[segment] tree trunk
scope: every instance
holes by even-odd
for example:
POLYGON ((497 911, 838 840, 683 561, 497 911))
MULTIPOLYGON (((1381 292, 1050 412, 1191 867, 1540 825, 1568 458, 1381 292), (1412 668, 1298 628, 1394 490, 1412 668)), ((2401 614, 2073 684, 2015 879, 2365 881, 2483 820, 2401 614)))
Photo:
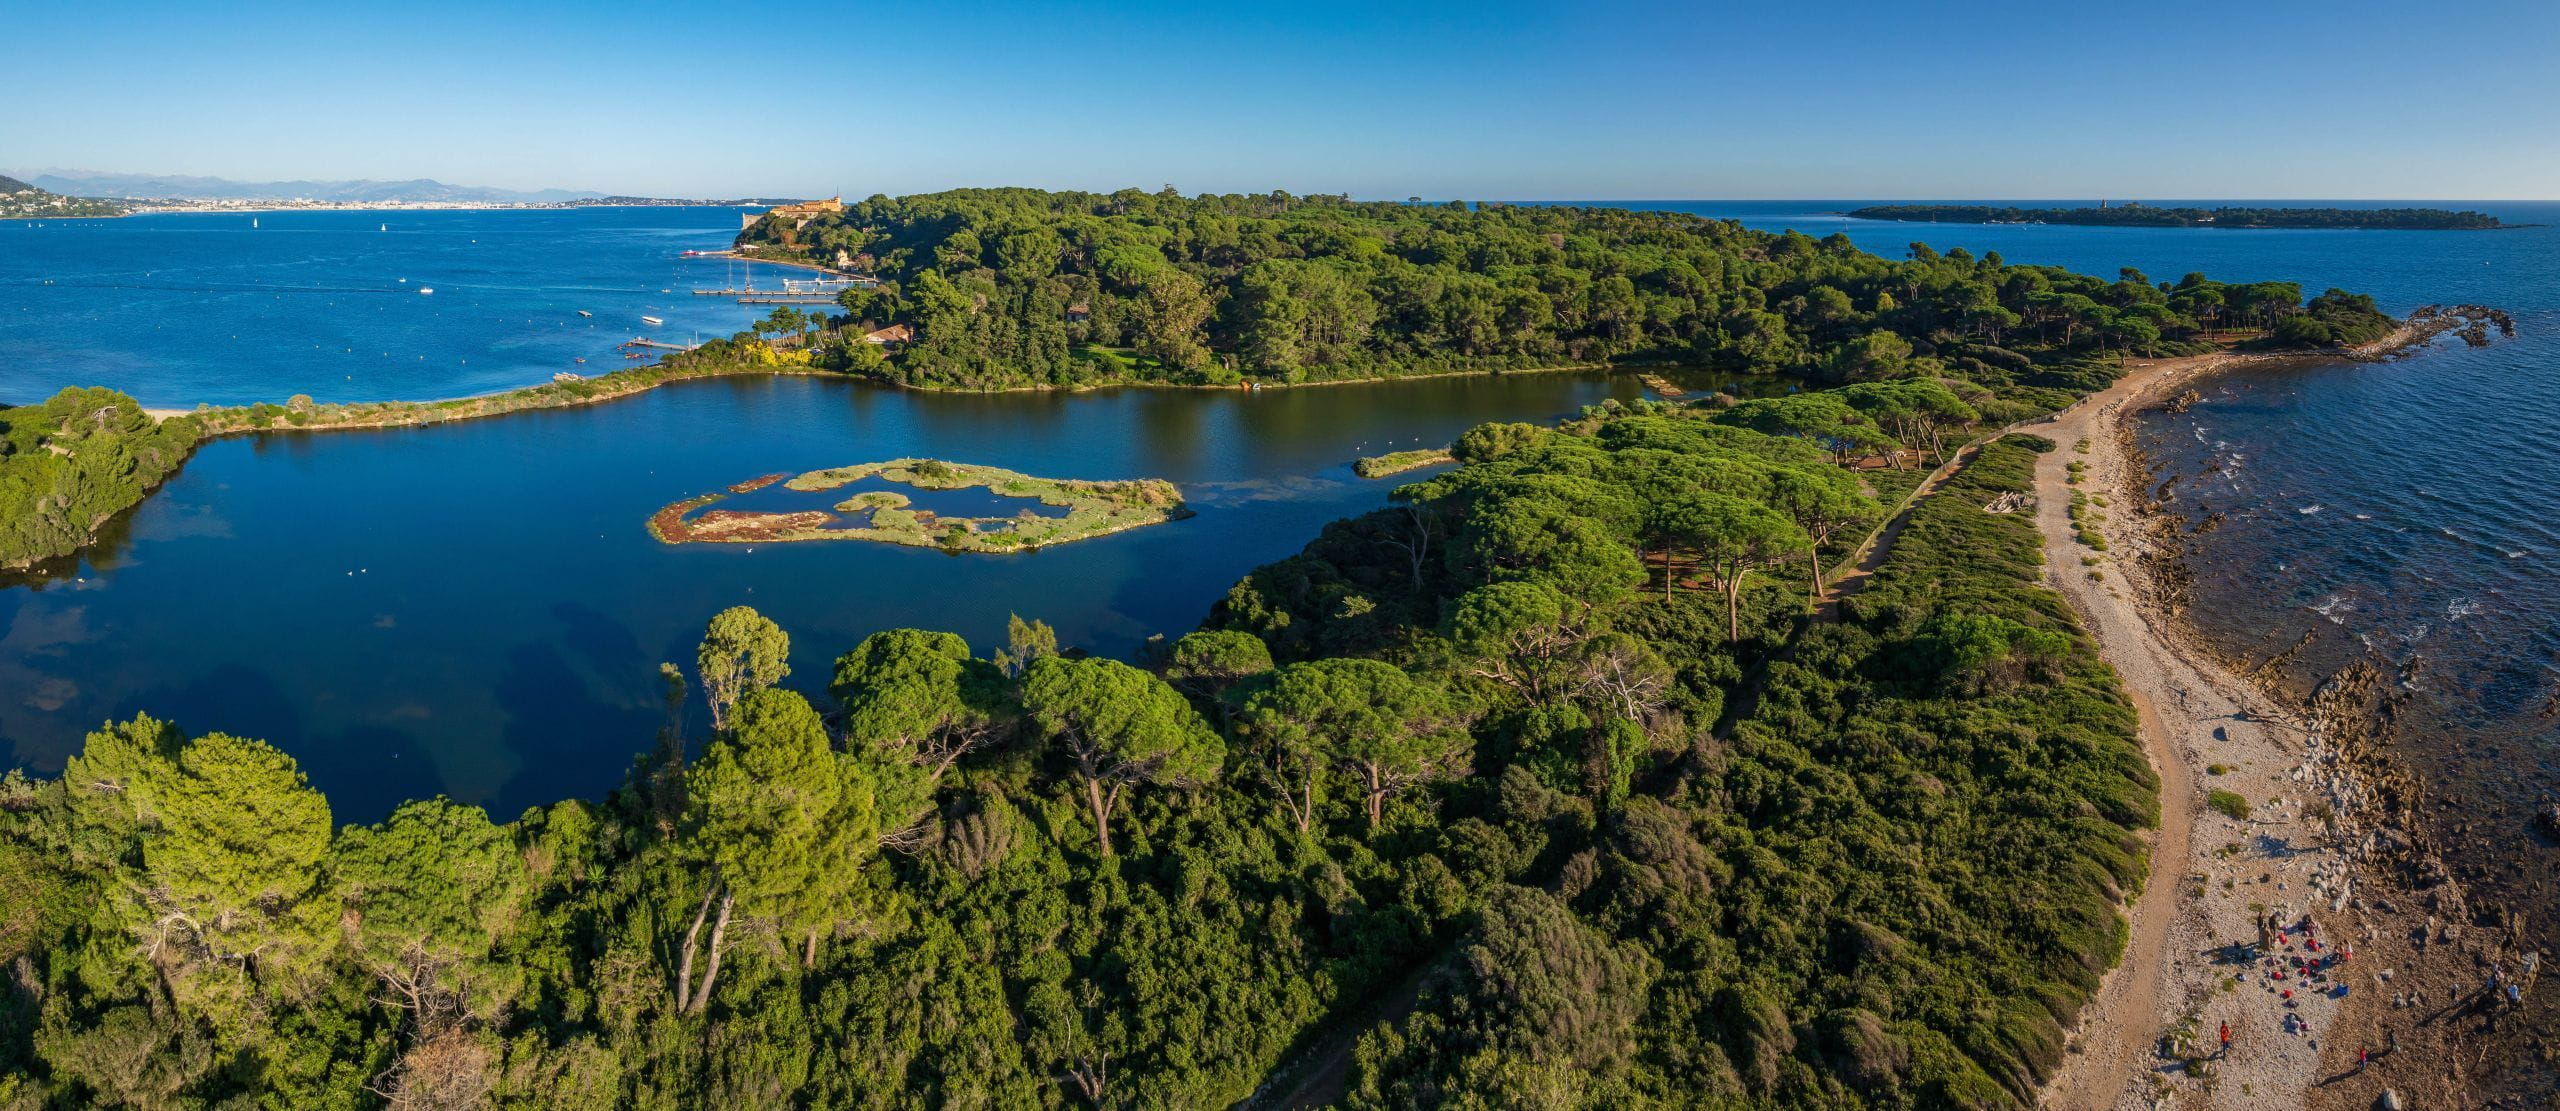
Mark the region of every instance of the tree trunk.
POLYGON ((1366 801, 1369 832, 1374 833, 1382 823, 1384 799, 1387 793, 1381 784, 1381 773, 1378 765, 1373 763, 1366 766, 1368 785, 1366 801))
POLYGON ((814 928, 806 935, 803 959, 804 970, 813 969, 818 949, 818 931, 814 928))
POLYGON ((1313 795, 1318 773, 1311 759, 1302 781, 1301 803, 1297 816, 1297 830, 1303 834, 1311 828, 1313 807, 1313 795))
POLYGON ((1100 851, 1105 857, 1114 855, 1108 827, 1109 809, 1098 777, 1085 774, 1084 778, 1089 807, 1094 818, 1100 851))
POLYGON ((1069 1074, 1089 1103, 1100 1106, 1107 1083, 1107 1055, 1101 1055, 1099 1060, 1088 1064, 1080 1061, 1068 1069, 1069 1074))
POLYGON ((704 976, 691 1001, 691 1013, 700 1014, 704 1009, 720 969, 726 927, 729 923, 734 905, 734 894, 724 894, 720 902, 720 909, 712 932, 704 976))
POLYGON ((1729 643, 1738 645, 1739 639, 1738 601, 1742 586, 1742 578, 1746 571, 1738 566, 1726 577, 1725 590, 1728 602, 1729 634, 1729 643))
POLYGON ((1667 604, 1673 600, 1673 589, 1675 582, 1672 559, 1673 555, 1671 543, 1666 539, 1663 548, 1663 552, 1665 575, 1665 599, 1667 604))
POLYGON ((707 917, 712 900, 717 891, 717 884, 706 892, 685 937, 676 984, 677 1012, 682 1013, 689 1009, 692 970, 698 935, 707 917))
POLYGON ((1820 600, 1823 593, 1823 585, 1818 551, 1820 542, 1818 538, 1815 547, 1808 550, 1808 559, 1809 607, 1818 612, 1820 600))

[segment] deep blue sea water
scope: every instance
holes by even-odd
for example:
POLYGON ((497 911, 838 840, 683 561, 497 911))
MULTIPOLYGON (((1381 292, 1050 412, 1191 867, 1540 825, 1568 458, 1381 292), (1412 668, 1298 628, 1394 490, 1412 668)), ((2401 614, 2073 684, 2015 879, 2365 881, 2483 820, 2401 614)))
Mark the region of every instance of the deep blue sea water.
POLYGON ((0 221, 0 347, 11 363, 0 371, 0 401, 22 401, 68 382, 116 387, 154 408, 280 400, 301 392, 322 401, 448 398, 541 383, 560 371, 595 373, 623 365, 615 345, 640 335, 675 342, 736 332, 767 310, 689 294, 693 288, 774 288, 806 271, 681 256, 684 250, 725 250, 738 228, 735 208, 629 208, 537 210, 167 214, 91 220, 0 221))

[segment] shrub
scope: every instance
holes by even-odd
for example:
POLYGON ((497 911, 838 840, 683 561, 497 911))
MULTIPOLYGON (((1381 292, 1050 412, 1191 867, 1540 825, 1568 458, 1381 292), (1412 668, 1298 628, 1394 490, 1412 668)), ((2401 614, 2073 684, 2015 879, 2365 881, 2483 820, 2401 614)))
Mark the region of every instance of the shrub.
POLYGON ((2208 798, 2208 807, 2238 821, 2247 821, 2251 814, 2251 807, 2246 798, 2235 792, 2217 789, 2211 792, 2208 798))

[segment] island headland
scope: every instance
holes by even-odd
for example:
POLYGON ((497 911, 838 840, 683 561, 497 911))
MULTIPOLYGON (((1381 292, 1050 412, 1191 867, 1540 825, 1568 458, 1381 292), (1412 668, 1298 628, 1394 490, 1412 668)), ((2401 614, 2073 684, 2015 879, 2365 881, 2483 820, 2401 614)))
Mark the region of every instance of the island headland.
POLYGON ((2480 211, 2421 208, 2269 208, 2226 206, 2211 208, 2157 206, 2128 202, 2080 208, 2022 208, 2010 206, 1913 204, 1872 206, 1851 210, 1847 215, 1858 219, 1951 224, 2057 224, 2116 227, 2169 227, 2250 229, 2496 230, 2517 227, 2480 211))

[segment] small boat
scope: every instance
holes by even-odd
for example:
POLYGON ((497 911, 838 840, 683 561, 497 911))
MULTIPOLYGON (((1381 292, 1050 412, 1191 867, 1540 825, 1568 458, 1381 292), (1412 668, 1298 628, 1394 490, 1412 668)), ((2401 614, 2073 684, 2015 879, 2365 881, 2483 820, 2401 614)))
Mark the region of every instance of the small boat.
POLYGON ((430 295, 435 291, 430 287, 422 287, 417 291, 422 295, 430 295))
POLYGON ((387 232, 387 223, 379 225, 378 231, 387 232))
POLYGON ((648 316, 644 315, 640 319, 646 324, 653 326, 660 326, 664 324, 663 319, 653 316, 648 316))
POLYGON ((577 310, 577 315, 581 317, 586 317, 590 318, 594 315, 592 312, 585 310, 577 310))
POLYGON ((573 360, 577 363, 584 364, 587 360, 583 357, 577 357, 573 360))
POLYGON ((252 226, 253 226, 253 230, 259 228, 259 220, 255 217, 253 217, 252 226))

